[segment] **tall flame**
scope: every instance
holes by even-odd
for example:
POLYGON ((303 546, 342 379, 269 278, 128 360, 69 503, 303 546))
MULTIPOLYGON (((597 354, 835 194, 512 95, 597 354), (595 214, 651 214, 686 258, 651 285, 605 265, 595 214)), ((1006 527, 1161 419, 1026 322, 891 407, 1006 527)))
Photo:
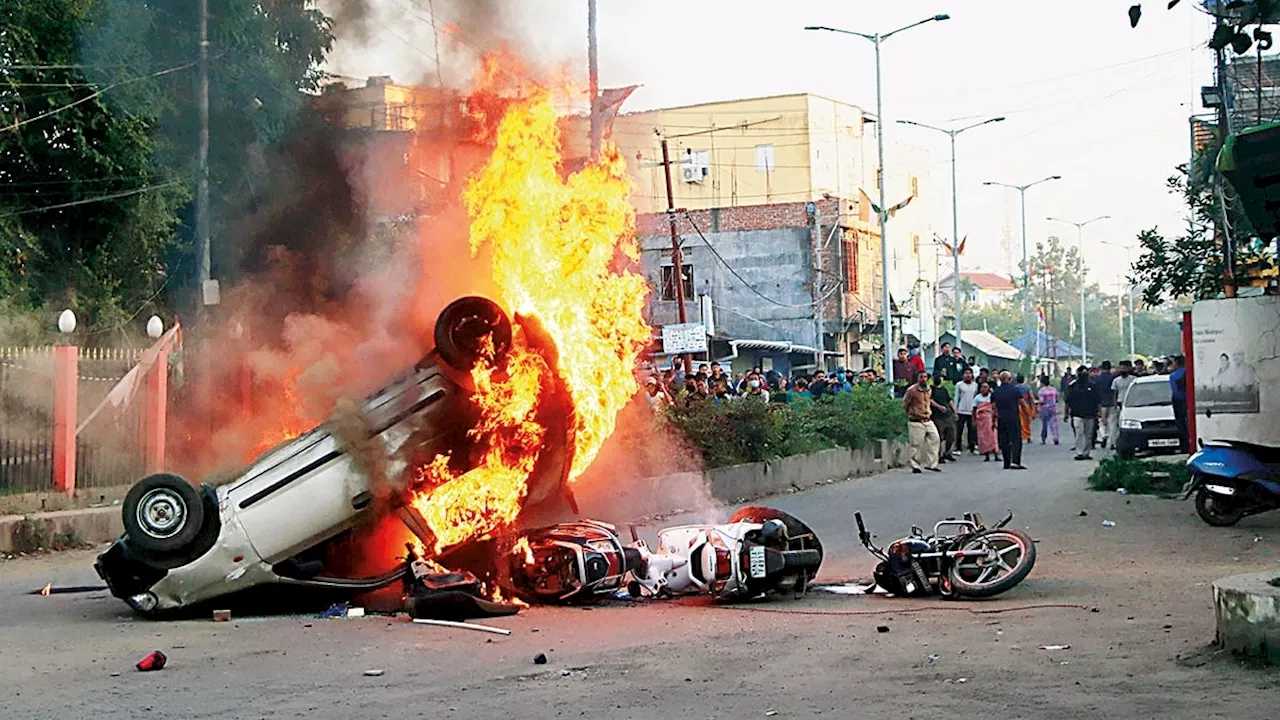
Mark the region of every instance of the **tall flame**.
MULTIPOLYGON (((463 197, 471 218, 470 239, 473 256, 486 244, 492 246, 492 274, 508 311, 539 319, 557 349, 559 375, 574 404, 570 481, 582 475, 614 430, 618 412, 638 390, 632 371, 652 332, 642 316, 648 289, 644 278, 624 268, 639 257, 625 163, 616 147, 605 147, 601 162, 561 180, 561 153, 556 111, 548 91, 536 90, 528 97, 511 103, 498 126, 495 151, 487 164, 471 181, 463 197)), ((528 481, 542 451, 547 429, 536 421, 543 392, 551 382, 549 365, 517 334, 504 368, 483 361, 472 371, 480 420, 469 436, 480 448, 478 465, 459 476, 451 470, 452 457, 440 455, 421 472, 424 489, 411 501, 436 536, 436 551, 479 537, 514 522, 528 493, 528 481)))

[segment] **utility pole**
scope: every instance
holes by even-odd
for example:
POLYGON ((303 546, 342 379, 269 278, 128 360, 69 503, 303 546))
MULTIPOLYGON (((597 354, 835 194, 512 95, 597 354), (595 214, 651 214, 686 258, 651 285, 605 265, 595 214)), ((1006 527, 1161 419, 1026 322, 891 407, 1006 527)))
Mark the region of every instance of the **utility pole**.
POLYGON ((198 101, 199 124, 198 147, 198 176, 196 214, 196 243, 199 307, 203 307, 208 297, 206 287, 211 279, 211 261, 209 203, 209 109, 208 23, 207 0, 199 0, 199 76, 198 101))
POLYGON ((597 105, 599 98, 598 56, 597 25, 597 0, 588 0, 588 50, 590 106, 589 113, 590 151, 590 158, 593 162, 599 158, 601 135, 601 130, 598 126, 599 120, 597 112, 597 105))
POLYGON ((1028 251, 1026 201, 1026 190, 1040 184, 1061 179, 1061 175, 1053 175, 1025 185, 1015 185, 996 182, 983 182, 984 186, 997 186, 1017 190, 1020 194, 1021 220, 1021 235, 1023 278, 1023 294, 1022 311, 1025 324, 1028 320, 1028 297, 1031 285, 1028 251))
POLYGON ((946 129, 908 120, 898 120, 899 123, 921 127, 946 134, 950 139, 953 232, 952 239, 953 281, 953 309, 955 317, 955 346, 963 351, 962 330, 962 299, 959 287, 961 277, 959 256, 961 239, 958 228, 958 196, 956 138, 962 133, 992 123, 1003 122, 1006 118, 1001 116, 988 119, 960 128, 946 129))
POLYGON ((1060 222, 1076 226, 1078 233, 1078 244, 1077 248, 1078 258, 1078 276, 1080 299, 1080 307, 1081 315, 1080 319, 1081 337, 1082 363, 1087 363, 1087 331, 1085 314, 1087 310, 1086 301, 1086 278, 1084 269, 1083 232, 1084 227, 1102 220, 1110 219, 1110 215, 1103 215, 1084 222, 1077 222, 1051 217, 1046 219, 1055 222, 1060 222))
MULTIPOLYGON (((672 275, 679 323, 684 325, 687 321, 683 283, 683 265, 679 237, 676 227, 676 215, 671 174, 668 140, 664 137, 661 142, 668 210, 667 210, 672 248, 673 271, 672 275)), ((682 358, 686 375, 691 374, 692 370, 692 364, 691 357, 685 353, 682 358)))
POLYGON ((815 370, 825 370, 824 363, 824 352, 825 348, 823 327, 824 323, 824 314, 822 289, 823 275, 823 258, 824 246, 821 228, 821 214, 817 203, 811 203, 813 224, 814 277, 813 282, 814 311, 815 349, 815 370))

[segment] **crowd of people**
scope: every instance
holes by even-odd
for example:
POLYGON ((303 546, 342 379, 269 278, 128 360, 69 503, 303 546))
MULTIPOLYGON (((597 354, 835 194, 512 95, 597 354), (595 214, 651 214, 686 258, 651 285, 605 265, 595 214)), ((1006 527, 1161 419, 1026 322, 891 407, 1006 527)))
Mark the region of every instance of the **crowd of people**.
MULTIPOLYGON (((1068 422, 1073 430, 1075 460, 1090 460, 1095 448, 1114 447, 1119 435, 1121 402, 1129 385, 1139 376, 1168 373, 1173 392, 1175 417, 1186 449, 1185 372, 1182 355, 1154 362, 1149 369, 1141 359, 1113 364, 1108 359, 1095 366, 1068 367, 1057 384, 1046 374, 1029 383, 1023 374, 977 366, 972 357, 966 359, 960 349, 944 342, 929 372, 918 347, 899 349, 893 363, 894 393, 901 398, 907 417, 912 472, 941 472, 940 465, 955 461, 964 453, 1003 463, 1003 469, 1023 471, 1022 446, 1033 439, 1033 425, 1038 418, 1040 444, 1061 444, 1060 424, 1068 422)), ((678 404, 686 406, 705 400, 718 404, 753 398, 766 403, 788 403, 851 392, 853 387, 883 385, 886 378, 873 368, 856 372, 840 367, 829 374, 823 370, 790 376, 760 367, 734 374, 715 362, 699 364, 691 375, 678 364, 646 378, 647 401, 656 411, 678 404)))
POLYGON ((873 368, 854 373, 841 367, 830 373, 818 370, 810 375, 798 373, 790 377, 773 370, 765 370, 758 366, 749 371, 732 374, 716 362, 699 364, 693 374, 687 374, 679 364, 645 378, 647 398, 651 407, 661 409, 674 404, 690 405, 701 400, 708 400, 717 404, 741 399, 754 398, 767 403, 789 403, 801 399, 814 400, 851 391, 855 385, 868 386, 885 383, 884 377, 873 368))
POLYGON ((931 376, 923 367, 909 369, 913 383, 902 395, 908 417, 912 472, 941 471, 938 465, 955 461, 965 450, 988 461, 1002 461, 1004 469, 1022 470, 1022 445, 1032 440, 1033 422, 1040 419, 1040 442, 1060 444, 1060 418, 1070 422, 1075 434, 1075 460, 1089 460, 1097 446, 1114 448, 1119 436, 1121 403, 1133 379, 1150 374, 1169 376, 1175 420, 1179 428, 1181 451, 1188 451, 1185 360, 1181 355, 1155 362, 1148 368, 1142 360, 1120 362, 1114 368, 1109 360, 1094 366, 1067 367, 1057 387, 1048 375, 1041 375, 1033 388, 1023 375, 1004 370, 977 369, 960 359, 960 352, 940 353, 931 376), (941 383, 959 373, 952 394, 941 383))

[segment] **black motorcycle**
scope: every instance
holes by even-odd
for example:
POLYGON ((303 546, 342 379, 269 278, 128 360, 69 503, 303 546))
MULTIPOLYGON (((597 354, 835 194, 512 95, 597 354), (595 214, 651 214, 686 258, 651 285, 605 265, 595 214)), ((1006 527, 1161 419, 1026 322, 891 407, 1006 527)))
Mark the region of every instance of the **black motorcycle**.
POLYGON ((855 513, 860 541, 872 554, 881 559, 874 572, 875 585, 898 597, 918 597, 940 595, 945 597, 984 598, 995 596, 1014 587, 1027 577, 1036 562, 1035 542, 1023 532, 1005 527, 1013 518, 1012 512, 992 528, 986 528, 979 513, 966 513, 962 519, 949 518, 936 524, 932 535, 926 536, 921 528, 913 526, 910 536, 896 541, 883 550, 873 544, 871 534, 866 530, 860 513, 855 513))

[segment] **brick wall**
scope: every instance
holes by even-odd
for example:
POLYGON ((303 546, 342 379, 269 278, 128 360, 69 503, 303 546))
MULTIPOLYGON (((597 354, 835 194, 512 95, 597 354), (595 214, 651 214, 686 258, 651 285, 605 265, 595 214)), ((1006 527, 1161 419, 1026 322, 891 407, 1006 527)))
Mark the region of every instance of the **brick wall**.
MULTIPOLYGON (((687 211, 688 220, 681 216, 677 228, 682 233, 693 232, 690 222, 704 233, 713 232, 735 232, 807 227, 810 223, 806 202, 717 208, 687 211)), ((641 237, 668 234, 666 212, 637 215, 637 231, 641 237)), ((815 203, 826 225, 839 215, 842 200, 833 198, 820 200, 815 203)))

